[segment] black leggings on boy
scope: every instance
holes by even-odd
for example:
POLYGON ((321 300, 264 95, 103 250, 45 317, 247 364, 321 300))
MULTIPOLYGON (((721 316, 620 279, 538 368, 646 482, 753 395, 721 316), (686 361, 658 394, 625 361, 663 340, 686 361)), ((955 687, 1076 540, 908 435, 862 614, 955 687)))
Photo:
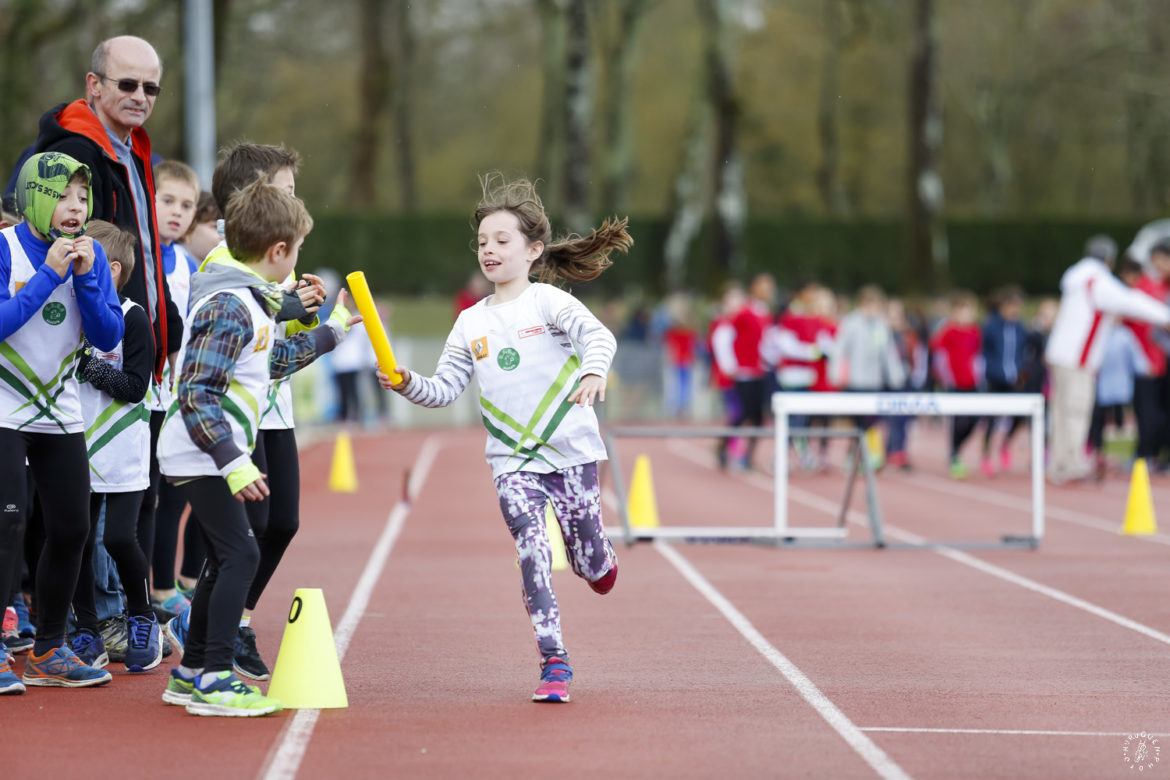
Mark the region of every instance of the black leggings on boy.
POLYGON ((133 616, 145 616, 151 613, 148 583, 148 565, 137 540, 137 521, 145 490, 111 493, 91 493, 90 498, 90 529, 73 603, 74 612, 79 627, 97 630, 98 618, 95 605, 94 579, 92 562, 99 516, 104 502, 106 515, 102 542, 115 564, 126 598, 127 611, 133 616))
POLYGON ((267 474, 270 495, 261 501, 247 503, 248 518, 259 545, 260 561, 246 601, 247 610, 254 609, 289 545, 299 528, 299 457, 293 428, 261 430, 251 458, 262 473, 267 474))
MULTIPOLYGON (((181 516, 186 505, 186 500, 180 488, 162 479, 158 485, 157 502, 155 516, 155 533, 152 559, 152 581, 156 590, 167 590, 173 587, 181 516)), ((193 524, 189 517, 188 523, 193 524)))
POLYGON ((78 576, 89 527, 88 495, 90 487, 86 444, 83 433, 63 434, 37 433, 0 428, 0 474, 7 476, 0 480, 0 581, 6 591, 12 582, 20 554, 19 536, 29 512, 31 495, 25 473, 26 455, 43 509, 45 540, 36 574, 37 641, 33 652, 40 655, 63 644, 66 634, 66 619, 78 576))
POLYGON ((183 665, 192 669, 203 668, 205 672, 218 672, 232 669, 238 625, 260 556, 259 548, 250 526, 245 506, 233 496, 223 477, 199 477, 180 486, 199 522, 208 555, 191 604, 189 630, 183 656, 183 665))

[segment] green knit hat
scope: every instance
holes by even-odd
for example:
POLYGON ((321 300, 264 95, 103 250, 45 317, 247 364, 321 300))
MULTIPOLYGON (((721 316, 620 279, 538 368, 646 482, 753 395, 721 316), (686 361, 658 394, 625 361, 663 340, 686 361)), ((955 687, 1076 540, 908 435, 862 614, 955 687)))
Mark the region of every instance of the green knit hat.
POLYGON ((31 156, 22 167, 18 178, 15 196, 17 209, 36 231, 44 236, 50 236, 52 229, 52 217, 68 183, 79 169, 84 171, 89 191, 86 223, 92 215, 93 205, 92 178, 89 168, 70 156, 57 152, 46 152, 31 156))

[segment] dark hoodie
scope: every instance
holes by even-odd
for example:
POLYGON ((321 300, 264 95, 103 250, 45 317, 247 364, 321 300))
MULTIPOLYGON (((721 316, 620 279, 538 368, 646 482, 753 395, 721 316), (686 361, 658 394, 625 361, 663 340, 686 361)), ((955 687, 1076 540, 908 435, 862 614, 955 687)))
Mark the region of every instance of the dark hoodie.
MULTIPOLYGON (((54 107, 42 116, 35 151, 60 151, 89 166, 92 175, 93 209, 92 218, 106 220, 139 236, 138 214, 127 170, 118 159, 104 126, 86 101, 80 99, 54 107)), ((182 343, 182 317, 171 299, 163 266, 154 208, 155 187, 153 177, 150 139, 143 128, 133 128, 130 143, 138 175, 145 186, 151 235, 139 239, 150 241, 153 249, 156 306, 151 307, 147 288, 148 280, 141 242, 135 244, 135 266, 122 292, 146 311, 152 325, 155 376, 160 379, 167 354, 178 351, 182 343)))

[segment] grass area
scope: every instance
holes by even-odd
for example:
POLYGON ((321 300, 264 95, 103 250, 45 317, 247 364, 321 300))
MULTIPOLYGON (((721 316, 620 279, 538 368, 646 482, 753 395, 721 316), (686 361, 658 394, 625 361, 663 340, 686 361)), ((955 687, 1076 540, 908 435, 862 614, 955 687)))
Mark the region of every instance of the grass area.
POLYGON ((454 321, 453 297, 432 295, 430 296, 406 296, 387 298, 390 310, 389 321, 386 326, 392 335, 411 336, 445 336, 449 333, 454 321))

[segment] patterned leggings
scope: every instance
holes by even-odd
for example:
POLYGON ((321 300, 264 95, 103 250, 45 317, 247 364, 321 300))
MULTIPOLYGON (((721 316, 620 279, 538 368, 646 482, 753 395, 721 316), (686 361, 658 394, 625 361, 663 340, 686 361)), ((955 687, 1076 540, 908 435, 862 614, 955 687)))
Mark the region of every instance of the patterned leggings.
POLYGON ((495 480, 501 509, 515 541, 522 577, 522 593, 535 631, 538 647, 543 658, 558 657, 567 661, 568 657, 563 645, 558 603, 551 582, 551 549, 546 528, 546 504, 550 502, 559 522, 570 566, 577 575, 591 582, 600 579, 616 562, 616 554, 602 527, 597 463, 589 463, 546 474, 530 472, 513 472, 502 475, 495 480))

